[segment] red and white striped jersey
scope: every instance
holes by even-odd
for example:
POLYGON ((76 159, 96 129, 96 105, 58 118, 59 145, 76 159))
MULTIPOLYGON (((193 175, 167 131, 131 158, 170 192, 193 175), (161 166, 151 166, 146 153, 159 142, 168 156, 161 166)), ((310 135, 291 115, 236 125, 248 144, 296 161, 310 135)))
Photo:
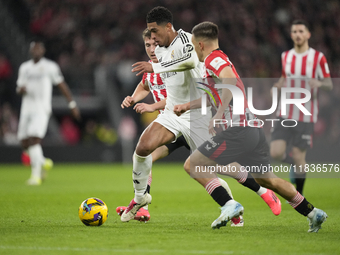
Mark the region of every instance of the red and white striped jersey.
MULTIPOLYGON (((305 115, 294 105, 287 105, 286 115, 281 115, 281 103, 278 108, 277 116, 287 119, 292 119, 303 122, 316 123, 318 114, 318 88, 311 89, 308 82, 311 79, 321 79, 330 77, 329 68, 324 54, 310 47, 305 53, 298 53, 293 49, 282 53, 281 57, 282 65, 282 76, 286 78, 284 87, 307 88, 311 93, 311 100, 303 105, 312 115, 305 115)), ((287 93, 286 98, 294 99, 295 98, 304 98, 305 95, 301 93, 287 93)))
MULTIPOLYGON (((151 93, 155 102, 158 102, 166 98, 167 97, 166 86, 163 82, 161 78, 160 74, 150 73, 144 73, 142 80, 142 82, 143 84, 148 86, 151 93)), ((163 110, 159 110, 160 113, 163 113, 163 110)))
MULTIPOLYGON (((226 109, 222 118, 228 121, 227 124, 222 126, 223 130, 231 126, 248 126, 261 127, 261 124, 253 113, 251 113, 248 107, 244 85, 239 76, 235 68, 225 53, 219 49, 213 51, 205 58, 204 63, 204 78, 206 78, 210 86, 214 86, 215 82, 213 80, 219 77, 220 73, 226 66, 230 66, 234 73, 237 78, 237 82, 236 86, 242 91, 244 98, 244 114, 238 115, 233 114, 233 98, 229 105, 226 109), (248 121, 250 121, 250 125, 248 125, 248 121)), ((214 99, 207 95, 209 101, 212 107, 217 110, 220 104, 217 96, 212 92, 211 95, 213 95, 214 99)), ((216 89, 220 97, 222 96, 222 89, 216 89)))

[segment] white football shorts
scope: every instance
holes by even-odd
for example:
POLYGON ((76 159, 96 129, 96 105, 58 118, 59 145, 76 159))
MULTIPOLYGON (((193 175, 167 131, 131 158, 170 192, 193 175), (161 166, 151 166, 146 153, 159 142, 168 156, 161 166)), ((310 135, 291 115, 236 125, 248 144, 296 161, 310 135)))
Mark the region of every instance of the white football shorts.
POLYGON ((27 138, 32 137, 44 138, 46 134, 48 125, 49 117, 50 119, 50 114, 38 112, 36 113, 24 113, 20 115, 18 130, 18 140, 20 141, 27 138))
POLYGON ((178 116, 174 113, 166 109, 165 109, 164 113, 159 115, 154 121, 160 124, 166 128, 175 135, 176 139, 180 136, 183 135, 190 147, 192 151, 196 150, 202 143, 211 138, 211 136, 208 131, 209 122, 211 115, 204 116, 200 116, 200 118, 190 118, 190 114, 186 114, 184 115, 178 116))

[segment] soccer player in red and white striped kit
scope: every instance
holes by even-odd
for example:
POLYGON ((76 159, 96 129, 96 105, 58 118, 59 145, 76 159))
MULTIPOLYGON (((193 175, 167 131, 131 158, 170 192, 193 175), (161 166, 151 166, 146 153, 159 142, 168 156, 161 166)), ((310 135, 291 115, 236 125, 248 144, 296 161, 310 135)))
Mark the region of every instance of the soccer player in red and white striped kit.
MULTIPOLYGON (((235 161, 243 166, 250 167, 261 171, 252 171, 253 177, 260 185, 276 192, 289 202, 290 205, 298 212, 308 218, 309 222, 309 228, 308 232, 318 232, 322 224, 328 216, 323 210, 316 208, 299 193, 292 184, 276 176, 271 170, 263 168, 270 165, 269 158, 269 148, 262 129, 254 125, 250 126, 248 122, 248 125, 228 126, 228 128, 217 134, 199 146, 190 156, 186 161, 184 165, 185 170, 191 174, 195 174, 195 180, 205 187, 210 181, 211 174, 202 172, 196 174, 196 166, 203 167, 201 166, 227 165, 235 161)), ((192 31, 192 41, 199 60, 204 63, 209 77, 217 79, 216 82, 221 82, 225 84, 237 86, 242 90, 243 97, 245 98, 245 93, 243 84, 238 75, 235 68, 226 55, 219 49, 218 34, 218 26, 211 22, 202 22, 194 27, 192 31)), ((216 187, 212 194, 215 201, 221 205, 221 214, 211 225, 213 229, 223 227, 233 217, 243 214, 243 209, 242 205, 229 196, 225 190, 216 187)), ((218 92, 221 100, 216 113, 210 121, 209 127, 209 131, 214 133, 214 120, 221 119, 223 115, 228 116, 232 119, 237 119, 233 112, 228 109, 231 104, 232 100, 240 100, 239 96, 234 96, 229 88, 224 88, 218 92)), ((201 104, 199 100, 193 100, 188 104, 175 106, 176 110, 180 108, 183 110, 201 108, 201 104)), ((244 103, 243 116, 239 116, 240 120, 244 118, 256 121, 255 116, 247 115, 247 108, 248 106, 245 99, 244 103)), ((244 173, 246 177, 249 172, 240 170, 236 172, 241 175, 244 173)))
MULTIPOLYGON (((292 165, 295 164, 296 170, 292 166, 290 176, 291 182, 296 184, 297 189, 302 195, 306 175, 305 170, 307 149, 313 146, 313 137, 314 125, 317 121, 318 113, 318 89, 332 90, 333 85, 330 76, 329 68, 325 57, 323 53, 309 47, 308 41, 311 35, 308 25, 304 20, 296 20, 292 22, 291 31, 291 38, 295 46, 291 49, 282 53, 281 57, 282 65, 282 75, 280 79, 274 86, 280 89, 283 87, 308 89, 311 94, 311 99, 303 105, 312 115, 306 115, 294 105, 287 105, 286 115, 281 115, 281 108, 278 107, 277 115, 281 120, 276 122, 272 131, 272 140, 270 146, 270 153, 272 158, 292 165), (292 119, 298 122, 296 127, 283 127, 280 122, 284 119, 292 119), (290 142, 292 146, 291 156, 286 152, 290 142)), ((295 99, 304 97, 303 93, 287 93, 286 98, 295 99)))

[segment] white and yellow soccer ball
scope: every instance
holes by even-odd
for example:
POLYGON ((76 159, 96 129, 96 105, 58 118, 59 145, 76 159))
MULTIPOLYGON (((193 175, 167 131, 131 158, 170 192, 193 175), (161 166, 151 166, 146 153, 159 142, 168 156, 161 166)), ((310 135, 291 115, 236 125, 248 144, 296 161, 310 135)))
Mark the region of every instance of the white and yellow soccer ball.
POLYGON ((99 226, 103 224, 104 224, 107 219, 108 215, 108 210, 107 206, 101 199, 95 198, 89 198, 85 200, 81 203, 81 204, 78 211, 80 220, 87 226, 99 226))

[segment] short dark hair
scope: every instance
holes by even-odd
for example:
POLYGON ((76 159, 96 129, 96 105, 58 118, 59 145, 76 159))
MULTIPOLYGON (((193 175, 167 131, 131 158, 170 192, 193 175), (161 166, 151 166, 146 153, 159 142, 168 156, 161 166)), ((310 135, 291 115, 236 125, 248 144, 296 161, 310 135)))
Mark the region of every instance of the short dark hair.
POLYGON ((304 25, 307 29, 309 32, 309 25, 305 20, 299 19, 297 19, 292 22, 292 26, 295 25, 304 25))
POLYGON ((166 23, 170 23, 173 24, 173 17, 171 12, 166 8, 162 6, 158 6, 149 11, 146 18, 147 23, 149 23, 156 22, 157 24, 158 25, 166 23))
POLYGON ((147 27, 143 32, 142 35, 143 40, 145 40, 145 38, 149 38, 150 40, 151 36, 151 32, 150 29, 149 31, 147 27))
POLYGON ((219 33, 218 27, 217 25, 211 22, 207 21, 200 23, 193 28, 192 30, 192 34, 197 38, 202 38, 212 40, 218 39, 218 31, 219 33))

